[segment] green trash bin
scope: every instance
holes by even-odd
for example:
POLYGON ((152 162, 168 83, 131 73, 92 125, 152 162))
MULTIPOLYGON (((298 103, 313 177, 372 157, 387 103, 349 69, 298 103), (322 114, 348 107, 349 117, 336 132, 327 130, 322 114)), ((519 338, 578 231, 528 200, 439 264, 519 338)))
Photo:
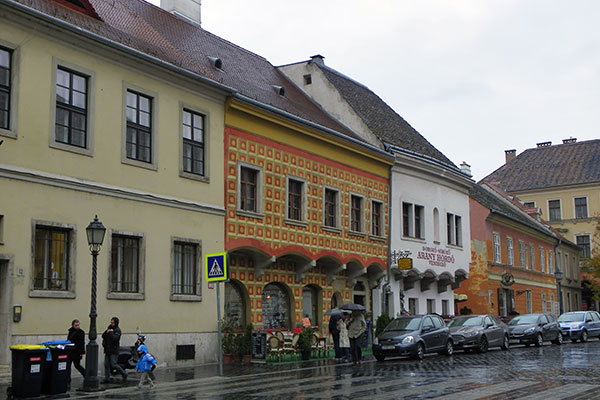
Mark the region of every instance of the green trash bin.
POLYGON ((16 397, 36 397, 40 396, 44 372, 45 361, 48 354, 48 348, 41 345, 17 345, 10 347, 12 355, 12 385, 7 392, 9 398, 16 397))
POLYGON ((49 348, 50 356, 46 358, 41 393, 50 395, 66 393, 69 387, 70 382, 71 368, 70 352, 75 347, 68 341, 54 341, 52 342, 46 342, 41 344, 49 348))

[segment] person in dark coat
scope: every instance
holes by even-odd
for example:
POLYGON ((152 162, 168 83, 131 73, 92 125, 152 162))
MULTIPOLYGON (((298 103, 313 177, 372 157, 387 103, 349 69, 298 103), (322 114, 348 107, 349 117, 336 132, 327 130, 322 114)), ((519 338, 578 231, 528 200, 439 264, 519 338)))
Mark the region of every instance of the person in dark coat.
POLYGON ((104 361, 105 377, 104 381, 101 383, 110 383, 111 369, 117 370, 122 376, 123 382, 126 381, 128 374, 119 366, 117 362, 120 346, 121 330, 119 327, 119 319, 116 317, 112 317, 109 325, 102 335, 103 342, 102 343, 104 350, 105 357, 104 361))
POLYGON ((72 364, 85 378, 85 368, 81 366, 82 357, 85 353, 85 333, 80 327, 80 321, 75 318, 72 322, 72 326, 69 328, 68 333, 67 340, 74 344, 73 350, 71 353, 71 358, 72 364))
POLYGON ((331 333, 334 345, 335 360, 339 360, 342 359, 342 353, 340 347, 340 331, 338 328, 338 322, 341 318, 341 314, 334 314, 330 316, 329 325, 329 332, 331 333))

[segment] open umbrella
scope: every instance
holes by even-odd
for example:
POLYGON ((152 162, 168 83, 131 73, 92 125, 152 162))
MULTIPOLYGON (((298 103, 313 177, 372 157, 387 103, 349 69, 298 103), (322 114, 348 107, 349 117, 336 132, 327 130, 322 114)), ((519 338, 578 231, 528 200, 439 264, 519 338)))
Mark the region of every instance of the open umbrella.
POLYGON ((334 308, 325 312, 325 315, 330 316, 336 315, 340 315, 342 314, 342 310, 338 308, 334 308))
POLYGON ((340 307, 341 310, 360 311, 365 311, 366 309, 365 307, 359 304, 345 304, 340 307))

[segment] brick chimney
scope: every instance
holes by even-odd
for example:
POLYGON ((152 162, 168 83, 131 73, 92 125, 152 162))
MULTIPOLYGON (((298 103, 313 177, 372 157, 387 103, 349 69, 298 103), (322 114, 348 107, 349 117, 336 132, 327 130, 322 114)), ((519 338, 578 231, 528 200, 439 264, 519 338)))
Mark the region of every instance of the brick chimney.
POLYGON ((505 150, 505 163, 508 163, 515 158, 516 158, 516 149, 512 149, 510 150, 505 150))
POLYGON ((185 20, 194 24, 201 25, 201 0, 160 0, 160 7, 169 12, 185 20))

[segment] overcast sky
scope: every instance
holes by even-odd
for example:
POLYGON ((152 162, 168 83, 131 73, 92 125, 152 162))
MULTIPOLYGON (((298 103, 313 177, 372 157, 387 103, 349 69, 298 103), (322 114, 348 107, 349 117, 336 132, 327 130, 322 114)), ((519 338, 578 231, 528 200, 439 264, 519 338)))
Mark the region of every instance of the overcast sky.
POLYGON ((457 165, 464 161, 471 165, 474 180, 479 180, 504 164, 504 150, 515 149, 519 153, 542 142, 562 143, 562 139, 573 137, 580 141, 600 138, 597 129, 600 119, 600 1, 592 0, 369 0, 313 0, 293 1, 271 0, 202 0, 202 25, 204 29, 266 58, 276 66, 304 60, 315 54, 324 55, 326 64, 369 87, 436 147, 457 165))

